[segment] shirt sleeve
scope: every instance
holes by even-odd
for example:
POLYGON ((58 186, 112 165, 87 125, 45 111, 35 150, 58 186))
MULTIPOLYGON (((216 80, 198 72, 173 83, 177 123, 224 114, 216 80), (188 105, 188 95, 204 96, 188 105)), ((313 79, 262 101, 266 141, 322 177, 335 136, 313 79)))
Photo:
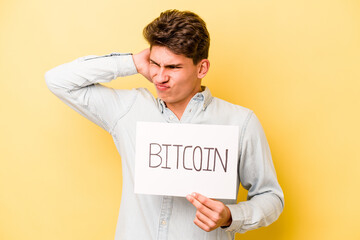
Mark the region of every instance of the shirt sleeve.
POLYGON ((240 159, 238 171, 239 171, 240 181, 243 187, 248 190, 247 201, 232 205, 227 205, 231 211, 232 219, 232 224, 228 227, 224 229, 227 231, 233 231, 241 233, 271 224, 278 218, 282 211, 284 206, 284 198, 282 190, 278 182, 269 147, 265 134, 261 125, 255 114, 251 112, 245 129, 242 137, 240 159))
POLYGON ((137 73, 131 54, 112 53, 112 54, 101 56, 88 56, 80 58, 68 63, 63 64, 46 72, 45 77, 48 88, 65 103, 78 112, 107 131, 111 133, 117 120, 126 113, 134 102, 136 97, 136 90, 117 90, 101 85, 100 83, 108 82, 119 77, 127 76, 137 73))

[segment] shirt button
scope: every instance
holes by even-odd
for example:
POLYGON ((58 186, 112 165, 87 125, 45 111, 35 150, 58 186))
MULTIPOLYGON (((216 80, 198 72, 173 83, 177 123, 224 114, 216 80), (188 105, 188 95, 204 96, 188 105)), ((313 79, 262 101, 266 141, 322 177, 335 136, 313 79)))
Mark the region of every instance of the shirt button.
POLYGON ((166 221, 164 220, 162 220, 161 224, 164 225, 166 225, 166 221))
POLYGON ((192 110, 192 109, 190 109, 189 111, 191 114, 192 110))

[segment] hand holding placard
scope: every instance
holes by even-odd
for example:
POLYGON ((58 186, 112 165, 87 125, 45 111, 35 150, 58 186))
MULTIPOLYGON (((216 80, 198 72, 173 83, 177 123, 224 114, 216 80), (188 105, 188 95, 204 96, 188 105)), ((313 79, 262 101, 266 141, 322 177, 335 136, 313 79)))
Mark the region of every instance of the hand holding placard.
POLYGON ((221 202, 216 200, 210 199, 198 193, 194 193, 186 196, 187 200, 192 203, 197 210, 194 222, 196 225, 205 231, 209 232, 221 226, 230 226, 231 222, 232 222, 231 213, 228 207, 221 202))

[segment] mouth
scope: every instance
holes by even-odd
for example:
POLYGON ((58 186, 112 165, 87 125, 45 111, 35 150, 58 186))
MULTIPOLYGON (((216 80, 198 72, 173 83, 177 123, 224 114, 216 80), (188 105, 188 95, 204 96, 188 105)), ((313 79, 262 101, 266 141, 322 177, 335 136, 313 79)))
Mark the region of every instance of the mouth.
POLYGON ((162 84, 155 84, 155 85, 157 89, 157 90, 161 91, 165 91, 170 88, 168 85, 162 84))

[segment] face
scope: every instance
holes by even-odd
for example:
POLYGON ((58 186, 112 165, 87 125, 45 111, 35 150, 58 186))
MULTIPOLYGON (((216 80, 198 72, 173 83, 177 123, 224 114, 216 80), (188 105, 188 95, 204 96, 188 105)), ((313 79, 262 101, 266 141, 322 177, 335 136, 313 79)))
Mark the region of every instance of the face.
POLYGON ((201 79, 203 76, 201 72, 202 71, 201 62, 195 65, 194 64, 192 59, 184 56, 175 54, 166 47, 162 46, 153 46, 150 55, 150 76, 157 90, 158 97, 164 101, 170 109, 182 108, 187 106, 188 103, 195 94, 201 90, 201 79))

